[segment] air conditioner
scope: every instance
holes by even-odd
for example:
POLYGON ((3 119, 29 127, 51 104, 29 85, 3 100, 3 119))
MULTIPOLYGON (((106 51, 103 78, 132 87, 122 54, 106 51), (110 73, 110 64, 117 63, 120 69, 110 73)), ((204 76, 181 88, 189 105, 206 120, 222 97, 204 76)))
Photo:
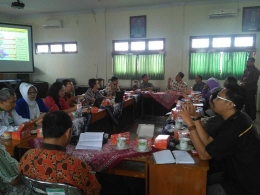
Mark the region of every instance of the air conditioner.
POLYGON ((63 26, 63 21, 61 20, 49 20, 45 21, 45 22, 42 26, 45 28, 62 28, 63 26))
POLYGON ((208 13, 209 18, 225 17, 232 17, 237 16, 237 9, 215 9, 213 10, 209 10, 209 15, 208 13))

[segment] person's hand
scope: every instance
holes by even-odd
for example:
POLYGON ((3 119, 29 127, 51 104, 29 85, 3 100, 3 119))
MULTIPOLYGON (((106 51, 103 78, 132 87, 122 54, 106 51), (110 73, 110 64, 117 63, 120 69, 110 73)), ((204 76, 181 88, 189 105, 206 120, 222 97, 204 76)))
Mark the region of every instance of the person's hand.
POLYGON ((245 84, 246 83, 242 82, 241 81, 240 86, 244 87, 242 86, 245 86, 245 84))
POLYGON ((207 84, 205 84, 203 89, 208 89, 209 88, 207 84))
POLYGON ((71 110, 76 111, 77 109, 77 105, 75 105, 71 108, 74 108, 71 110))
POLYGON ((183 119, 185 123, 189 126, 192 126, 193 124, 193 123, 190 112, 191 112, 192 108, 189 104, 182 104, 181 108, 180 115, 183 119))
POLYGON ((35 124, 38 126, 41 126, 42 124, 43 119, 41 118, 42 119, 35 120, 35 124))
POLYGON ((195 118, 199 116, 197 112, 196 113, 196 108, 193 104, 192 102, 187 102, 186 104, 185 102, 185 106, 188 108, 190 115, 190 116, 195 117, 195 118))
POLYGON ((44 117, 46 113, 41 113, 36 119, 36 120, 43 119, 43 117, 44 117))

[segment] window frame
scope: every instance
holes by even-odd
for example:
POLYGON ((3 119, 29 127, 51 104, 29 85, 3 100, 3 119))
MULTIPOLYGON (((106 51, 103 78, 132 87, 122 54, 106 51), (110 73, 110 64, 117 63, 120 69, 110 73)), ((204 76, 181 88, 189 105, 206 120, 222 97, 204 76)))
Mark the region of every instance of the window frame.
POLYGON ((78 46, 77 42, 50 42, 48 43, 35 43, 35 54, 73 54, 78 53, 78 46), (74 52, 69 52, 64 50, 66 49, 64 49, 66 44, 76 44, 76 46, 77 50, 74 52), (62 45, 62 52, 51 52, 51 45, 62 45), (37 50, 37 46, 40 45, 47 45, 48 47, 48 52, 38 52, 37 50))
POLYGON ((138 39, 132 40, 134 39, 117 40, 112 40, 112 56, 117 55, 142 55, 159 54, 166 54, 165 47, 166 49, 166 39, 164 38, 154 38, 152 39, 138 39), (163 49, 159 50, 148 50, 148 45, 149 41, 163 41, 163 49), (131 42, 141 42, 139 41, 144 41, 145 43, 145 50, 135 51, 131 51, 131 42), (128 42, 128 51, 115 51, 115 43, 119 43, 120 42, 128 42))
POLYGON ((228 35, 214 35, 196 36, 190 36, 189 47, 189 53, 206 52, 247 52, 245 51, 251 52, 255 52, 256 50, 256 34, 230 34, 228 35), (234 46, 235 38, 237 38, 238 37, 253 37, 253 46, 245 47, 236 47, 234 46), (212 47, 213 39, 214 38, 231 38, 231 46, 229 47, 220 47, 216 48, 212 47), (198 39, 208 38, 209 40, 209 47, 207 48, 192 48, 192 40, 197 38, 198 39))

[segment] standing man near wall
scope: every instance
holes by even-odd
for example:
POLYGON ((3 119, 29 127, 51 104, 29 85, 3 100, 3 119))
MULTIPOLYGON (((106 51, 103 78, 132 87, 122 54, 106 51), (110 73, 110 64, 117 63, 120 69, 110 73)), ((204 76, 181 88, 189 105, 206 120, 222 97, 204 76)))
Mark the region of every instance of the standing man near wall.
POLYGON ((258 88, 257 84, 259 77, 260 73, 259 69, 255 67, 254 62, 255 64, 255 58, 251 57, 249 58, 248 58, 246 66, 248 67, 244 70, 244 73, 241 79, 241 86, 245 87, 245 88, 247 91, 247 95, 245 103, 245 111, 251 118, 253 122, 256 118, 256 104, 257 86, 258 88))

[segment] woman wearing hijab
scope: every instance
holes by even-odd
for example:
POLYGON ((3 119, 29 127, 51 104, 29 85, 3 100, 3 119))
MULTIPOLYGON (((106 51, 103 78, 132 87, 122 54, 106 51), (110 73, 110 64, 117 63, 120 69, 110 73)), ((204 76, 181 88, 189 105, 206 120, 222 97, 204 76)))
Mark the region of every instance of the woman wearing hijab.
POLYGON ((62 110, 67 113, 71 112, 76 111, 77 107, 75 104, 75 106, 71 108, 68 104, 64 98, 65 94, 65 86, 60 82, 56 82, 52 84, 48 92, 44 102, 47 107, 48 107, 51 112, 54 111, 58 110, 62 110))
POLYGON ((18 114, 24 118, 33 119, 40 118, 38 117, 42 118, 44 114, 40 114, 42 113, 46 113, 49 110, 45 105, 41 98, 37 98, 37 88, 31 84, 27 83, 21 83, 19 87, 22 98, 21 98, 17 100, 15 109, 18 114))

